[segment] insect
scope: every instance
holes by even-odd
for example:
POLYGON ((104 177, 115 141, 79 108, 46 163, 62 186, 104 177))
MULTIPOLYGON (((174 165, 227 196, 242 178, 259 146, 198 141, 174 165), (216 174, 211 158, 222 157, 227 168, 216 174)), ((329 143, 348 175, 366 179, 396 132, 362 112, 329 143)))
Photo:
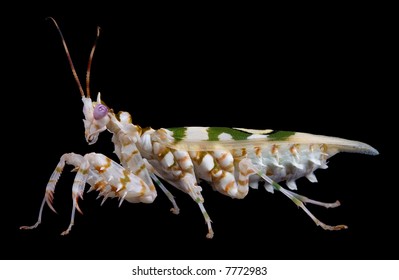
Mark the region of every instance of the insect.
POLYGON ((339 201, 328 203, 313 200, 294 192, 297 188, 295 181, 304 176, 312 182, 317 182, 314 172, 319 168, 323 169, 327 168, 327 160, 339 152, 361 153, 371 155, 378 155, 378 151, 369 145, 361 142, 333 137, 288 131, 258 130, 242 128, 207 127, 190 127, 162 128, 155 130, 149 127, 143 128, 133 123, 130 114, 126 112, 116 113, 102 102, 99 92, 96 101, 91 100, 89 83, 91 64, 100 30, 97 30, 97 37, 90 54, 86 78, 86 93, 82 88, 60 28, 54 19, 50 18, 59 32, 65 51, 82 98, 86 141, 90 144, 95 144, 101 132, 108 131, 113 134, 112 139, 120 164, 102 154, 96 153, 81 155, 72 153, 64 154, 49 180, 40 209, 38 220, 33 226, 22 226, 21 229, 35 229, 41 222, 43 210, 46 203, 54 212, 52 204, 55 186, 66 163, 74 166, 77 173, 72 189, 73 204, 70 224, 62 234, 69 234, 74 223, 76 209, 81 212, 77 202, 83 195, 86 183, 91 186, 89 190, 98 191, 104 202, 109 197, 116 197, 120 200, 119 205, 125 200, 132 203, 152 203, 157 195, 155 184, 164 192, 173 205, 171 211, 176 215, 180 211, 172 195, 158 178, 189 195, 198 206, 202 213, 207 226, 207 239, 214 236, 210 217, 205 208, 199 180, 207 182, 203 187, 211 186, 215 191, 232 198, 241 199, 245 198, 250 188, 257 189, 260 182, 268 192, 279 191, 291 200, 307 214, 316 224, 326 230, 340 230, 348 227, 344 225, 328 225, 320 221, 306 208, 305 202, 329 208, 340 206, 339 201), (288 189, 283 187, 279 182, 286 182, 288 189))

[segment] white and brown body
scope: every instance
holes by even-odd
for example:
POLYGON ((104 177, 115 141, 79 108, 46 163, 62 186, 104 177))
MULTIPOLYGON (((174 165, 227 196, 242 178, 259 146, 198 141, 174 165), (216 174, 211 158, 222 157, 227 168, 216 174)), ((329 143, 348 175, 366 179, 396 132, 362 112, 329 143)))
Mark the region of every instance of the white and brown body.
POLYGON ((116 153, 126 168, 136 170, 136 175, 146 177, 148 172, 156 175, 190 196, 200 207, 208 226, 208 232, 207 237, 211 238, 213 233, 210 223, 210 219, 203 205, 204 201, 199 184, 200 180, 208 182, 201 187, 212 186, 214 190, 233 198, 243 199, 248 193, 249 187, 258 188, 258 183, 266 181, 264 185, 267 191, 272 192, 276 189, 282 192, 307 212, 316 223, 326 229, 337 230, 347 226, 328 226, 317 220, 304 206, 303 202, 312 203, 327 207, 337 207, 339 203, 325 203, 311 200, 283 188, 277 183, 285 181, 290 190, 297 190, 295 181, 302 177, 306 177, 312 182, 317 182, 314 172, 319 168, 326 169, 327 159, 339 152, 350 152, 377 155, 377 151, 367 144, 340 138, 293 132, 282 131, 203 127, 190 127, 163 129, 156 130, 149 128, 143 129, 139 126, 132 124, 130 115, 125 112, 120 112, 117 118, 113 113, 109 113, 109 121, 106 128, 114 134, 113 139, 116 153), (144 159, 145 164, 136 165, 144 159), (123 150, 131 153, 122 153, 123 150))
POLYGON ((91 101, 89 85, 91 64, 96 44, 94 44, 89 60, 86 78, 86 95, 79 81, 63 36, 55 20, 50 18, 58 29, 74 76, 82 97, 86 140, 90 144, 95 144, 100 133, 107 130, 113 134, 112 140, 115 147, 115 152, 120 161, 120 165, 102 154, 92 153, 84 156, 73 154, 65 154, 52 175, 46 189, 46 193, 39 211, 39 218, 36 224, 21 229, 35 228, 40 222, 45 201, 54 210, 52 203, 54 188, 64 166, 65 162, 76 167, 78 172, 73 187, 73 207, 70 226, 62 234, 68 234, 74 222, 75 207, 78 211, 77 198, 82 196, 86 182, 105 197, 119 197, 121 201, 152 203, 156 196, 155 184, 162 190, 173 204, 172 212, 178 215, 179 209, 172 195, 158 178, 162 179, 190 196, 198 205, 208 226, 207 238, 213 238, 213 232, 210 218, 204 207, 204 199, 201 193, 203 187, 211 186, 221 194, 240 199, 245 198, 250 187, 257 189, 259 182, 263 182, 267 191, 272 192, 276 190, 280 191, 306 212, 316 224, 327 230, 338 230, 347 227, 343 225, 330 226, 321 222, 309 212, 303 203, 311 203, 326 207, 336 207, 340 202, 326 203, 313 200, 293 192, 297 188, 295 182, 298 178, 306 177, 312 182, 317 182, 314 172, 319 168, 327 168, 327 159, 339 152, 350 152, 377 155, 377 151, 369 145, 359 142, 332 137, 285 131, 257 130, 237 128, 187 127, 154 130, 150 128, 143 129, 139 126, 133 124, 129 113, 121 112, 117 115, 102 102, 99 93, 96 102, 91 101), (290 190, 284 188, 278 183, 285 181, 290 190), (200 179, 208 183, 199 185, 200 179))
POLYGON ((316 224, 327 230, 338 230, 347 227, 343 225, 331 226, 321 222, 309 212, 303 203, 311 203, 326 207, 335 207, 340 205, 338 201, 334 203, 326 203, 312 200, 284 188, 278 183, 285 181, 290 190, 297 190, 295 180, 305 176, 312 182, 317 182, 314 172, 319 168, 326 169, 327 159, 339 152, 350 152, 377 155, 378 151, 364 143, 340 138, 285 131, 257 130, 236 128, 190 127, 163 129, 156 130, 149 128, 143 129, 139 126, 133 124, 129 113, 121 112, 116 115, 110 110, 100 118, 95 118, 96 107, 103 106, 99 95, 96 102, 92 102, 90 98, 83 97, 85 119, 84 119, 86 139, 90 145, 96 142, 100 133, 107 130, 113 134, 112 140, 121 166, 102 154, 91 153, 84 156, 73 154, 65 154, 50 179, 42 205, 40 209, 38 222, 31 227, 21 227, 25 229, 35 228, 41 221, 42 211, 46 201, 53 211, 52 202, 54 188, 65 162, 76 167, 78 171, 73 187, 74 203, 69 228, 62 234, 68 234, 74 222, 74 214, 75 208, 81 211, 77 205, 77 198, 83 195, 84 186, 86 182, 91 186, 90 190, 97 190, 104 198, 117 197, 122 201, 152 203, 157 195, 154 182, 161 188, 173 204, 172 210, 176 215, 180 212, 173 197, 157 178, 161 178, 178 189, 188 194, 198 205, 205 219, 208 229, 207 237, 212 238, 214 234, 211 225, 211 220, 205 209, 202 188, 210 186, 221 194, 242 200, 248 193, 250 187, 257 189, 259 182, 264 182, 264 186, 268 192, 280 191, 306 212, 316 224), (200 180, 208 182, 199 186, 200 180))
MULTIPOLYGON (((245 164, 243 160, 249 160, 256 169, 265 174, 275 182, 286 181, 288 186, 291 190, 297 190, 295 180, 305 176, 312 182, 317 181, 313 172, 319 168, 326 169, 326 160, 340 151, 373 154, 379 154, 376 150, 370 146, 360 142, 347 140, 339 138, 292 132, 265 130, 259 130, 201 127, 188 127, 184 128, 149 130, 145 131, 138 142, 138 146, 141 153, 154 167, 162 177, 172 183, 179 180, 186 173, 190 173, 212 185, 214 189, 233 198, 244 198, 248 192, 248 185, 256 189, 261 178, 245 164), (176 138, 176 132, 180 133, 176 138), (180 134, 185 132, 184 137, 180 134)), ((265 186, 267 190, 272 191, 272 187, 268 182, 265 186)))

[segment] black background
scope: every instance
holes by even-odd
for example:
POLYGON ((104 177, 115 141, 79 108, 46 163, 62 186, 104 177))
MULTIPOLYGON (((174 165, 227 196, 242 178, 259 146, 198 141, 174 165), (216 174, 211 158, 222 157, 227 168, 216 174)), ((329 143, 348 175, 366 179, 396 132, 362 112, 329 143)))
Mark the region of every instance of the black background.
POLYGON ((69 224, 71 204, 71 188, 74 175, 67 166, 57 186, 54 205, 58 212, 58 216, 45 208, 43 223, 37 230, 21 231, 17 227, 35 222, 46 184, 61 155, 66 152, 87 153, 93 151, 103 153, 115 159, 110 133, 104 132, 96 145, 88 146, 84 139, 82 104, 58 34, 51 22, 45 20, 46 15, 29 17, 8 24, 11 37, 4 44, 11 49, 4 53, 9 65, 5 83, 10 84, 5 105, 9 111, 5 131, 12 143, 4 148, 13 154, 9 162, 3 192, 4 241, 9 247, 0 250, 2 259, 390 259, 396 259, 398 250, 396 223, 397 184, 387 156, 396 152, 387 144, 396 125, 386 84, 393 76, 382 63, 389 62, 386 48, 389 44, 380 21, 369 14, 356 13, 297 17, 292 20, 288 15, 269 19, 268 15, 199 13, 192 11, 184 13, 135 13, 130 16, 54 16, 63 32, 79 75, 83 83, 88 59, 98 24, 102 30, 92 67, 91 89, 93 93, 101 91, 103 100, 116 111, 130 111, 134 123, 155 128, 183 126, 220 126, 299 131, 334 136, 366 142, 382 153, 376 157, 354 154, 339 154, 331 158, 328 169, 315 172, 320 182, 314 185, 303 179, 298 180, 299 193, 321 201, 341 200, 342 206, 330 210, 309 204, 309 209, 326 224, 347 224, 349 229, 337 232, 327 232, 316 226, 306 214, 280 193, 270 194, 263 189, 252 190, 244 200, 234 200, 212 191, 209 185, 203 183, 205 206, 213 222, 215 237, 211 240, 205 239, 206 227, 198 207, 188 196, 169 186, 182 212, 177 216, 169 212, 170 204, 161 191, 152 205, 124 203, 119 209, 116 201, 109 200, 102 206, 94 193, 87 194, 80 203, 84 216, 78 214, 71 235, 64 237, 59 235, 69 224))

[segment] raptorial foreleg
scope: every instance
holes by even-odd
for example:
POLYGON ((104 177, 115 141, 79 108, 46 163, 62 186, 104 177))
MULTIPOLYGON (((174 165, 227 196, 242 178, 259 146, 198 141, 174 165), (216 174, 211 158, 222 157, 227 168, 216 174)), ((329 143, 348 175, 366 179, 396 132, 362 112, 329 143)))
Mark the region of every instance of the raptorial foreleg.
POLYGON ((91 153, 84 156, 72 153, 62 155, 59 163, 51 176, 46 188, 46 193, 40 208, 38 220, 33 226, 22 226, 21 229, 32 229, 37 227, 41 222, 44 205, 47 203, 52 210, 55 211, 52 204, 55 186, 65 165, 68 164, 75 166, 77 172, 72 189, 72 197, 73 203, 70 223, 67 229, 60 234, 67 235, 74 224, 75 215, 76 209, 81 213, 78 203, 78 199, 83 197, 84 187, 87 182, 91 187, 91 190, 95 190, 100 192, 100 196, 109 197, 117 197, 120 199, 119 206, 125 200, 132 203, 152 203, 157 195, 156 191, 153 185, 147 185, 142 179, 123 167, 102 154, 91 153))
POLYGON ((36 228, 41 223, 44 206, 46 202, 50 209, 56 213, 56 211, 53 206, 53 201, 54 197, 55 187, 64 168, 66 162, 75 166, 79 166, 80 163, 84 160, 83 156, 76 154, 72 153, 68 153, 61 156, 60 160, 52 174, 46 187, 45 194, 42 202, 40 208, 37 222, 31 226, 21 226, 20 229, 31 229, 36 228))
POLYGON ((86 158, 83 158, 79 166, 77 166, 78 168, 76 176, 73 184, 72 191, 72 199, 73 203, 70 223, 67 229, 60 234, 63 235, 68 235, 71 229, 74 224, 75 215, 75 211, 77 210, 82 214, 83 214, 80 208, 79 207, 78 202, 79 196, 82 200, 83 199, 83 195, 84 189, 88 175, 90 167, 90 165, 86 158))
POLYGON ((137 129, 131 122, 130 114, 122 111, 119 117, 122 128, 118 133, 114 134, 112 140, 115 146, 115 152, 120 160, 122 166, 128 169, 143 180, 147 185, 152 186, 154 181, 165 194, 171 202, 174 207, 170 209, 172 213, 176 214, 180 211, 173 196, 156 176, 159 175, 151 165, 140 153, 136 145, 139 138, 137 134, 137 129))

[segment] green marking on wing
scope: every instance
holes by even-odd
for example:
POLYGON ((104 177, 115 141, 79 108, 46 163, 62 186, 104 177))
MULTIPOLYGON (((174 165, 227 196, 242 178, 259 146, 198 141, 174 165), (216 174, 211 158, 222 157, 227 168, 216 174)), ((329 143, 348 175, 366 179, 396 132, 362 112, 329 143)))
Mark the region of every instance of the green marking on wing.
POLYGON ((249 136, 253 135, 252 134, 234 129, 225 127, 211 127, 209 128, 208 129, 208 137, 209 137, 208 141, 219 141, 219 140, 218 136, 223 133, 226 133, 232 136, 232 139, 237 140, 246 140, 249 136))
POLYGON ((268 140, 279 141, 283 141, 287 139, 289 137, 295 134, 295 132, 291 131, 275 131, 269 134, 268 135, 268 140))
POLYGON ((187 128, 185 127, 178 127, 174 128, 169 128, 167 129, 173 132, 173 136, 175 140, 175 141, 179 141, 184 140, 186 133, 187 128))
MULTIPOLYGON (((243 130, 225 127, 209 127, 207 129, 208 137, 207 141, 220 141, 219 136, 223 133, 230 135, 232 139, 237 141, 242 140, 247 140, 247 138, 254 134, 243 130)), ((261 135, 267 135, 267 140, 272 141, 284 141, 286 140, 297 132, 289 131, 273 131, 269 133, 258 133, 261 135)), ((176 127, 167 129, 173 132, 173 137, 177 143, 178 142, 186 139, 187 135, 187 127, 176 127)), ((189 129, 196 129, 194 127, 189 129)))

